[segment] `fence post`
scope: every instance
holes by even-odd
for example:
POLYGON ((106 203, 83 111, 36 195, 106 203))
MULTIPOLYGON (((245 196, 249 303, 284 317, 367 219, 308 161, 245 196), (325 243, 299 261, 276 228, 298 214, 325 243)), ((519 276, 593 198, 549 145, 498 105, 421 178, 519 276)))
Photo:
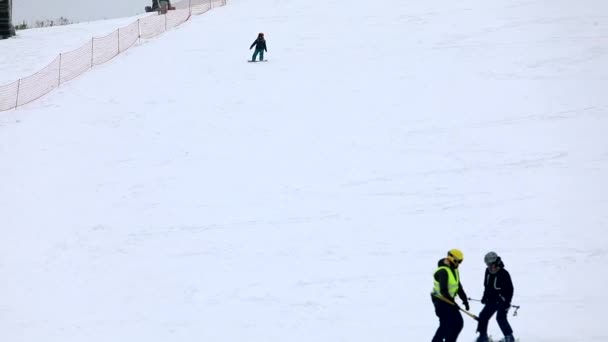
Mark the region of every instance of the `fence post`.
POLYGON ((138 43, 141 43, 141 34, 140 19, 137 20, 138 24, 138 43))
POLYGON ((21 79, 19 79, 18 82, 17 92, 15 106, 14 108, 17 108, 18 107, 19 99, 20 87, 21 79))
POLYGON ((59 63, 58 78, 58 82, 57 86, 59 87, 61 83, 61 73, 62 59, 62 55, 60 52, 59 57, 59 63))

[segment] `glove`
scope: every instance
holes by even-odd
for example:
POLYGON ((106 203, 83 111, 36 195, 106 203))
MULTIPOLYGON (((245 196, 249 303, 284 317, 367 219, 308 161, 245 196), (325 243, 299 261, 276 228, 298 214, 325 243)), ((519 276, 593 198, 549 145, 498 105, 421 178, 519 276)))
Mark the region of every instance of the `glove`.
POLYGON ((468 300, 465 299, 463 302, 463 303, 465 307, 466 311, 469 311, 470 308, 468 300))
POLYGON ((499 296, 499 300, 498 298, 497 304, 502 307, 507 311, 508 311, 511 305, 510 300, 508 301, 504 296, 500 295, 499 296))
POLYGON ((485 305, 487 302, 487 298, 483 297, 481 300, 481 303, 485 305))

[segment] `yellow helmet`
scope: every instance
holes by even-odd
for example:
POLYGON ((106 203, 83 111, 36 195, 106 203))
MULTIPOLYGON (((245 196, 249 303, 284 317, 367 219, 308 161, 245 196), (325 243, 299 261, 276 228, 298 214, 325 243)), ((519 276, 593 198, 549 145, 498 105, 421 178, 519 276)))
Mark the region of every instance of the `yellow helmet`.
POLYGON ((447 258, 453 263, 457 265, 458 264, 462 263, 463 259, 464 261, 464 256, 462 252, 458 249, 450 249, 447 254, 447 258))

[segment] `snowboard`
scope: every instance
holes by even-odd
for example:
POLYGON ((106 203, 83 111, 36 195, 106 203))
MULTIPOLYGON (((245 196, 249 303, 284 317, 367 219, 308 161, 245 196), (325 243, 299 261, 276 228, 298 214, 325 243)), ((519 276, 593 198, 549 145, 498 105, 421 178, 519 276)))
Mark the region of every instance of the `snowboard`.
POLYGON ((250 63, 265 62, 269 61, 267 60, 257 61, 249 60, 247 61, 250 63))

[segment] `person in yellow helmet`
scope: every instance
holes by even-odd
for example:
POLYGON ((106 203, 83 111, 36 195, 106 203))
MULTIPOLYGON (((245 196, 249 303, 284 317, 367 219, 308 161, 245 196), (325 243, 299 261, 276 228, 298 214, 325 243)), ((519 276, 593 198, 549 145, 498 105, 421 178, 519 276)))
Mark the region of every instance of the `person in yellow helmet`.
POLYGON ((463 253, 457 249, 452 249, 447 253, 447 257, 440 259, 438 263, 438 267, 434 273, 434 286, 431 295, 436 314, 439 319, 439 326, 431 342, 455 342, 463 327, 463 320, 459 307, 455 302, 455 298, 458 294, 468 312, 469 306, 467 297, 460 280, 458 268, 464 259, 463 253))

